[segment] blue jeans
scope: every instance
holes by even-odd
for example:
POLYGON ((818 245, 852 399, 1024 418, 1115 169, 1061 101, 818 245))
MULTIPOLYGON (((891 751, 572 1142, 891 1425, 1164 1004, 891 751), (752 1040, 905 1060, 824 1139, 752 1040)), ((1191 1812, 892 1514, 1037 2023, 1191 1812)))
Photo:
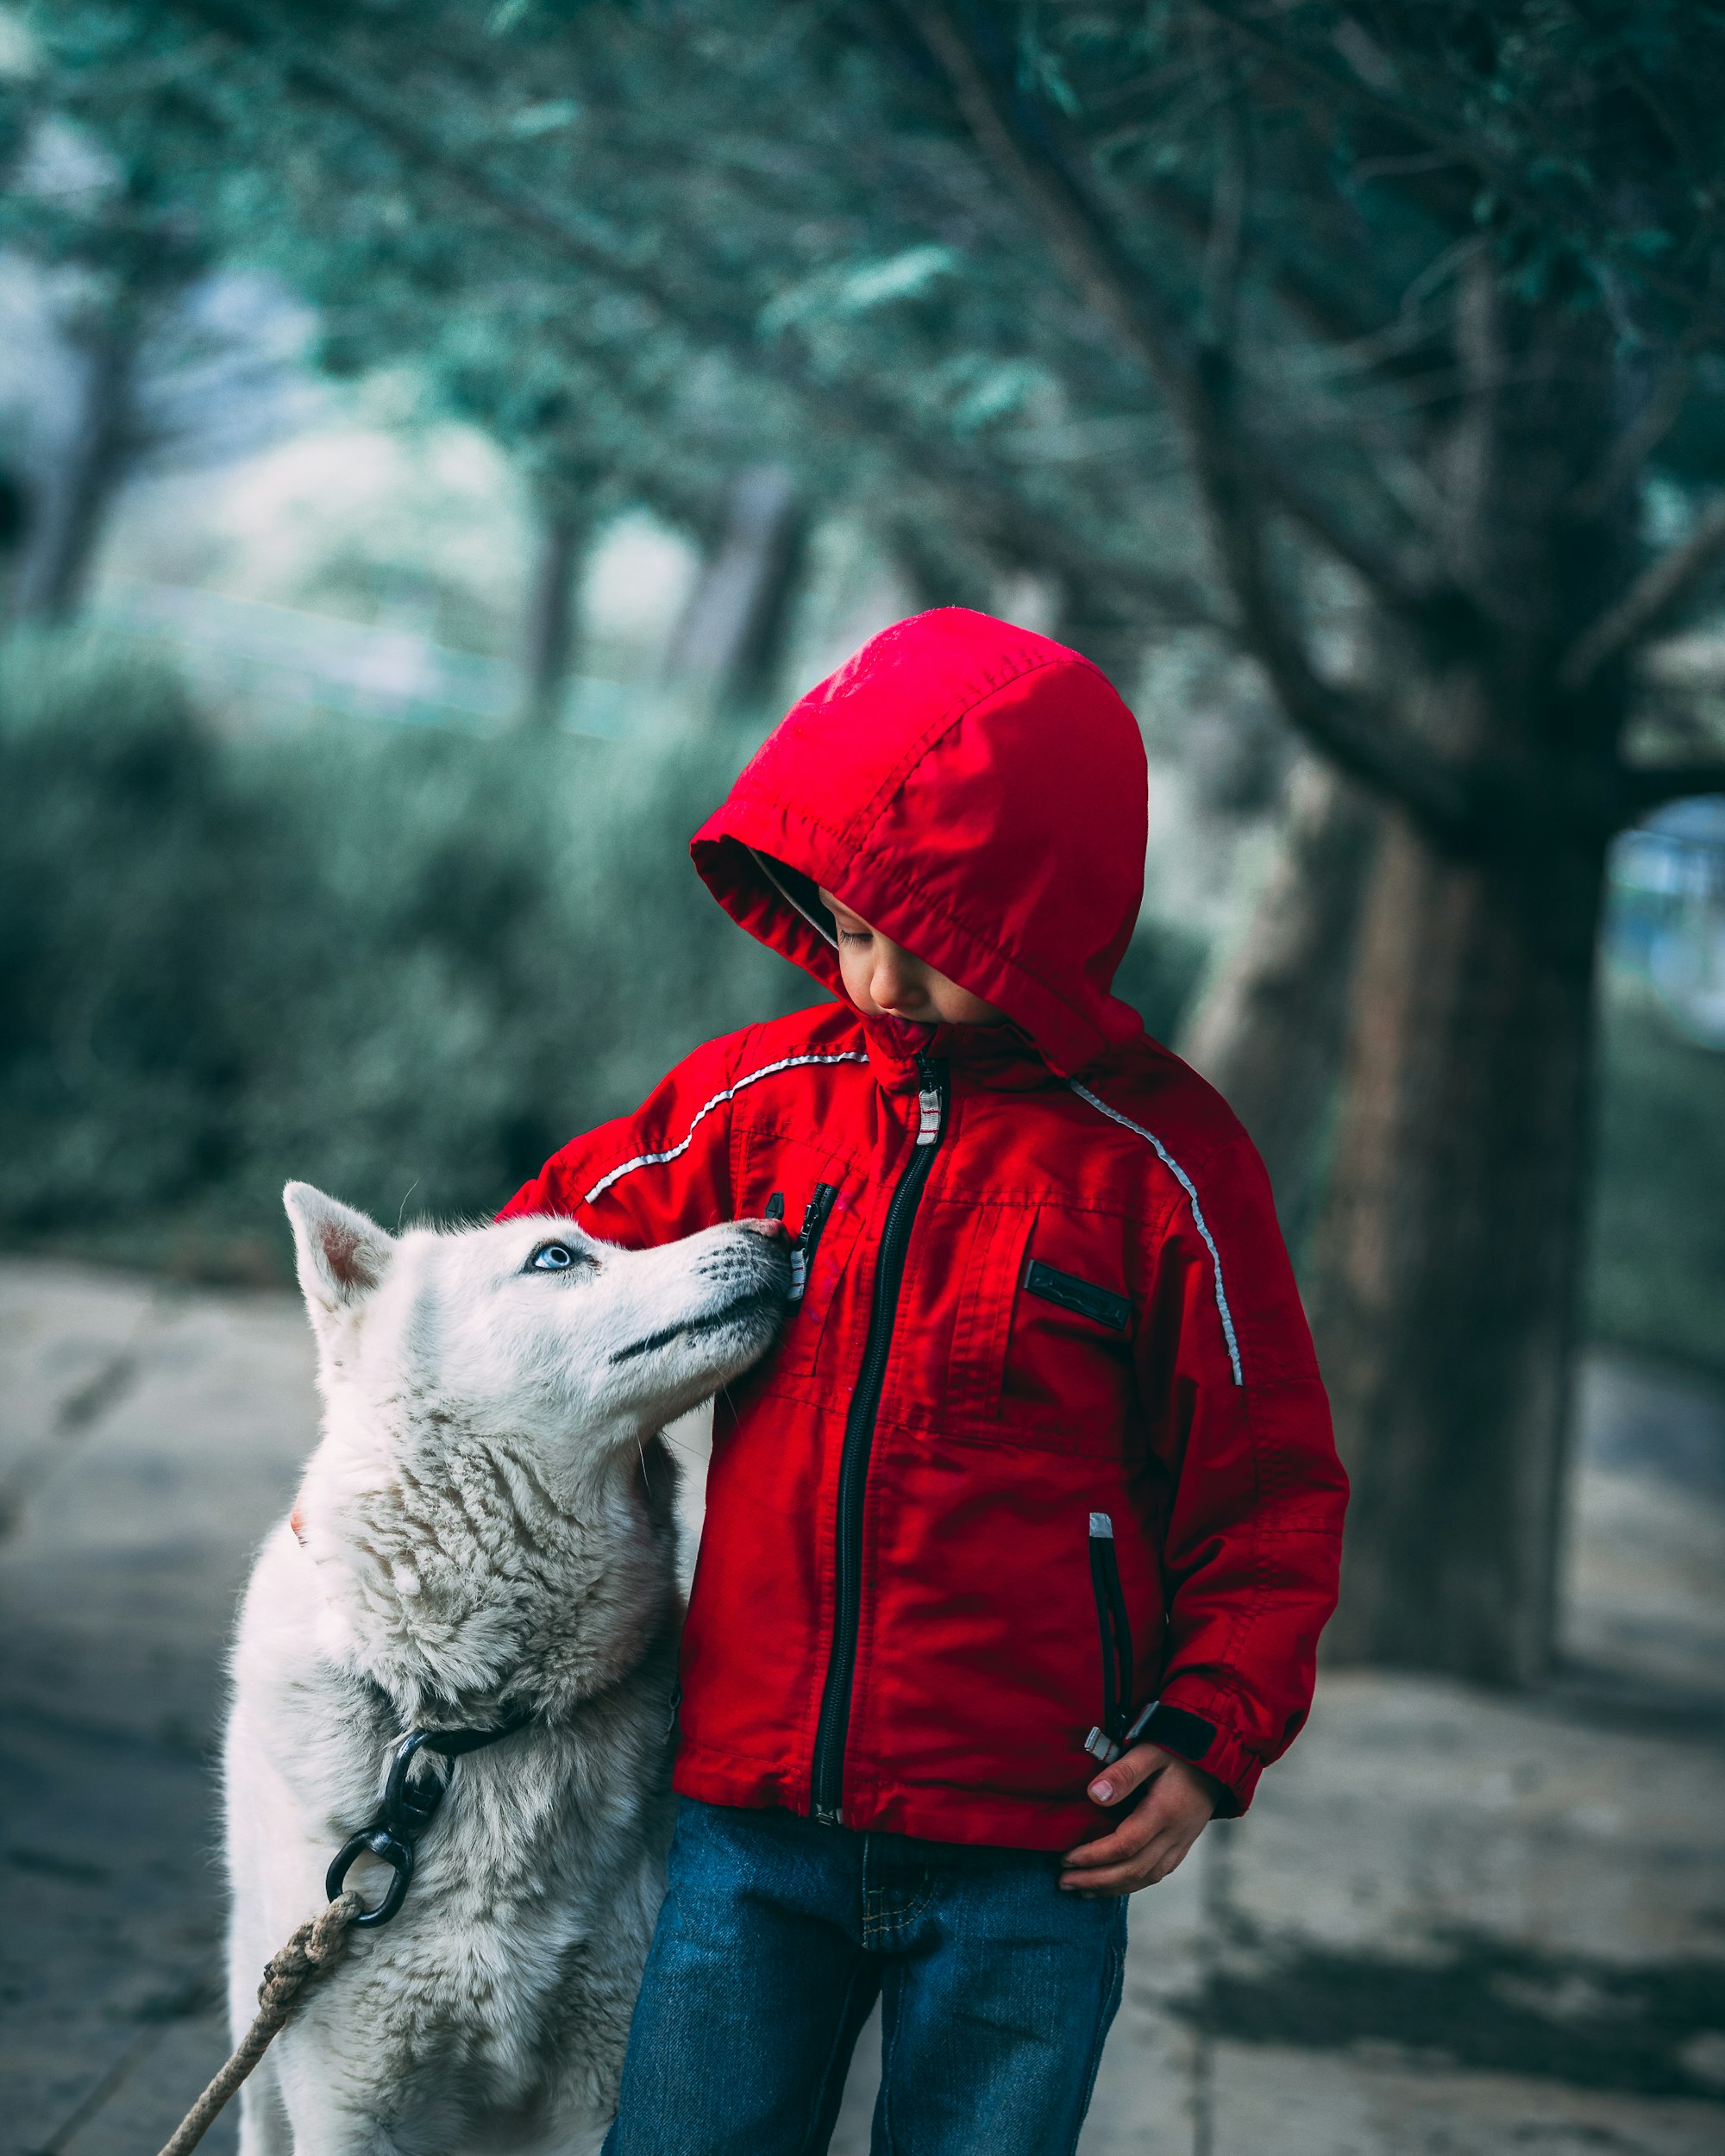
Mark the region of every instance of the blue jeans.
POLYGON ((820 1826, 787 1813, 718 1807, 682 1799, 669 1858, 668 1887, 631 2025, 617 2120, 605 2145, 606 2156, 819 2156, 828 2147, 853 2047, 877 1996, 883 2005, 882 2078, 871 2137, 875 2156, 1070 2156, 1088 2107, 1103 2041, 1120 2000, 1126 1902, 1062 1893, 1053 1855, 961 1846, 820 1826))

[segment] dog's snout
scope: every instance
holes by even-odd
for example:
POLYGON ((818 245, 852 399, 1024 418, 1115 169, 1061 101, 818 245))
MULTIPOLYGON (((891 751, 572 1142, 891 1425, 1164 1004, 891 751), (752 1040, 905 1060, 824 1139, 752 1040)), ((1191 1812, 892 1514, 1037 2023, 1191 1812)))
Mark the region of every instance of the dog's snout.
POLYGON ((729 1254, 731 1267, 738 1274, 780 1294, 788 1291, 791 1269, 791 1241, 781 1223, 775 1221, 747 1220, 735 1224, 746 1232, 746 1237, 732 1245, 729 1254))

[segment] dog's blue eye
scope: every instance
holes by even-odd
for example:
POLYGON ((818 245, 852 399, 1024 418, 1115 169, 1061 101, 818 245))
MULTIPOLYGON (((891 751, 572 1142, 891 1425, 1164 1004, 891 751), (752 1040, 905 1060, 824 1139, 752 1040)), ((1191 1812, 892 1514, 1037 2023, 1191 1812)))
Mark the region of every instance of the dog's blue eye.
POLYGON ((535 1251, 530 1262, 530 1269, 551 1271, 565 1269, 576 1263, 576 1254, 565 1244, 552 1242, 541 1246, 535 1251))

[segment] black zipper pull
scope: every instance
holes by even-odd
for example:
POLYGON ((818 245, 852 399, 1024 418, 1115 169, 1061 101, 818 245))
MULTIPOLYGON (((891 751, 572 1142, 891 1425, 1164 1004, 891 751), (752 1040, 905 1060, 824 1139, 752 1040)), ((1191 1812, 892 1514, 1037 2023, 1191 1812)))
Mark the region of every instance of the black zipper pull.
POLYGON ((820 1234, 836 1198, 837 1186, 818 1182, 806 1206, 800 1231, 792 1244, 790 1300, 794 1303, 802 1300, 820 1234))
POLYGON ((938 1143, 941 1134, 943 1109, 938 1075, 929 1056, 925 1054, 918 1056, 919 1124, 915 1143, 919 1147, 931 1146, 938 1143))

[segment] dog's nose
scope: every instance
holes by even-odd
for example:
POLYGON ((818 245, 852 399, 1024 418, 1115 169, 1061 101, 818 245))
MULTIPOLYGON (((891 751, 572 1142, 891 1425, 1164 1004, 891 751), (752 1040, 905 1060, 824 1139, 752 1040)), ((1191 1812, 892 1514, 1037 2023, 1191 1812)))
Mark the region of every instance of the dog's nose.
POLYGON ((789 1232, 782 1219, 746 1219, 735 1224, 772 1239, 786 1238, 789 1232))

